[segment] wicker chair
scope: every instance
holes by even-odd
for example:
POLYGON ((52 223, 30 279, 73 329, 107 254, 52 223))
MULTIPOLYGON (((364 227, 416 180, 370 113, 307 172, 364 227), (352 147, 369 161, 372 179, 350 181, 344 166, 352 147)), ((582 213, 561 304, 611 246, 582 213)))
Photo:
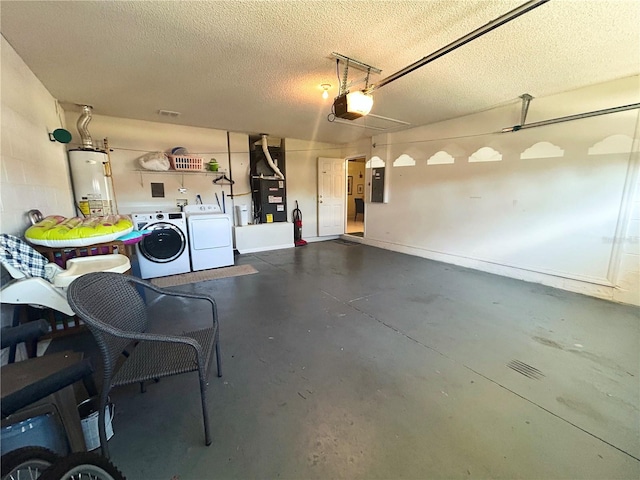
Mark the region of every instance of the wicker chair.
POLYGON ((87 324, 98 344, 104 364, 103 384, 100 397, 99 431, 102 454, 107 458, 109 454, 106 435, 105 412, 111 387, 136 383, 182 373, 197 371, 199 376, 206 446, 211 444, 206 396, 208 372, 211 363, 212 351, 215 346, 218 376, 221 376, 221 365, 216 301, 210 296, 202 294, 183 293, 159 288, 148 282, 132 276, 117 273, 99 272, 82 276, 72 282, 67 292, 69 304, 77 315, 87 324), (165 295, 184 298, 206 300, 212 305, 212 327, 179 335, 170 335, 146 333, 149 321, 146 304, 139 292, 141 287, 165 295), (127 356, 123 362, 119 361, 123 352, 127 356))

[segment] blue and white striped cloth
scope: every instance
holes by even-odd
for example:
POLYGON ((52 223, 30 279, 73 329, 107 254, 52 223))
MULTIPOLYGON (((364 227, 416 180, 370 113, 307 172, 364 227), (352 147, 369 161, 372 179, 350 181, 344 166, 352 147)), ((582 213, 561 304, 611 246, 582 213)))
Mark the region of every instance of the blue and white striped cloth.
POLYGON ((47 278, 45 271, 45 266, 49 263, 47 259, 24 241, 17 237, 6 234, 0 234, 0 260, 3 264, 7 264, 16 269, 22 272, 29 277, 36 277, 47 278))

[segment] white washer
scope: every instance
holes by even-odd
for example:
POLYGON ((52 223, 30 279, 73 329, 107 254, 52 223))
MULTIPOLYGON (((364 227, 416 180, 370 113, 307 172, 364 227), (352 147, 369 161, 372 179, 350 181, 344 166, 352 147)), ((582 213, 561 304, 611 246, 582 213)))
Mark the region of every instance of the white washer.
POLYGON ((187 216, 192 271, 216 268, 234 264, 232 232, 233 221, 231 215, 222 213, 218 205, 207 204, 185 205, 184 210, 187 216))
POLYGON ((157 212, 153 213, 135 213, 131 215, 136 230, 151 230, 151 234, 144 237, 136 246, 137 255, 142 279, 152 278, 190 272, 190 260, 186 216, 181 212, 157 212))

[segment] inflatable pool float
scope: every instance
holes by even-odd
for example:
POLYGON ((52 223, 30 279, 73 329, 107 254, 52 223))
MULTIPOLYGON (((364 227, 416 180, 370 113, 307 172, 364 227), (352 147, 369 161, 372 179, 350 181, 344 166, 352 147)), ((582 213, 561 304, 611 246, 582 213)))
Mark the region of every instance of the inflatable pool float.
POLYGON ((49 216, 27 229, 24 237, 32 244, 50 247, 81 247, 113 241, 133 231, 133 223, 127 216, 110 215, 102 217, 82 218, 77 217, 67 218, 60 216, 49 216))

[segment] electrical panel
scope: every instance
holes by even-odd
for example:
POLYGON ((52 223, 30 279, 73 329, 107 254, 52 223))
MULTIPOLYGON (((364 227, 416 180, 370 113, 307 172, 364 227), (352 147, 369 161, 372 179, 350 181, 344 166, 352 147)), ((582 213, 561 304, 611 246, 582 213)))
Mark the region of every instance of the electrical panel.
POLYGON ((384 187, 385 167, 372 168, 371 187, 371 202, 378 203, 384 203, 384 187))

